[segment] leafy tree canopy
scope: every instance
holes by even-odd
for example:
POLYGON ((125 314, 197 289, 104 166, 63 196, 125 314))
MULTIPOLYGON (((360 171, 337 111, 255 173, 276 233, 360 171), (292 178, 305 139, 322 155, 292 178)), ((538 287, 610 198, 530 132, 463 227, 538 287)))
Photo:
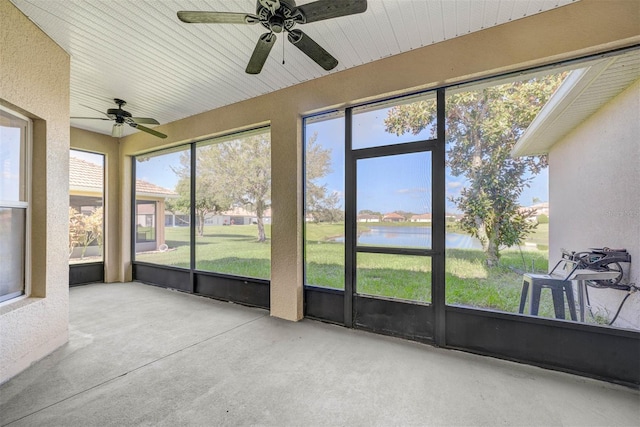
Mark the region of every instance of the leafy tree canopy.
POLYGON ((321 178, 332 172, 331 167, 331 150, 322 147, 317 141, 317 133, 314 133, 309 139, 306 145, 305 157, 306 177, 306 205, 307 213, 311 214, 314 222, 336 222, 344 220, 344 213, 339 205, 340 197, 339 193, 335 191, 329 191, 326 184, 322 185, 316 182, 321 178))
MULTIPOLYGON (((531 214, 519 207, 518 200, 523 190, 540 170, 547 166, 546 156, 511 158, 510 153, 517 141, 562 81, 565 75, 559 74, 448 95, 445 108, 446 124, 447 164, 452 175, 465 177, 466 185, 458 196, 450 198, 464 215, 460 225, 482 242, 488 265, 494 265, 498 262, 500 246, 511 246, 519 243, 536 225, 524 219, 531 214)), ((387 131, 399 135, 409 132, 416 134, 430 126, 435 137, 435 128, 430 125, 436 121, 435 99, 392 107, 385 121, 387 131)))

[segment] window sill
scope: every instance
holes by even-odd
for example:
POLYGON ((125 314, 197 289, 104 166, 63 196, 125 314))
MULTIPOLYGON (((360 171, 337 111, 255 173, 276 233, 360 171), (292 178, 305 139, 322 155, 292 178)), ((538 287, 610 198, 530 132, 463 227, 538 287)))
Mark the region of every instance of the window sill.
POLYGON ((24 295, 10 300, 5 301, 0 304, 0 316, 6 315, 11 312, 17 310, 34 303, 44 300, 44 298, 40 297, 33 297, 24 295))

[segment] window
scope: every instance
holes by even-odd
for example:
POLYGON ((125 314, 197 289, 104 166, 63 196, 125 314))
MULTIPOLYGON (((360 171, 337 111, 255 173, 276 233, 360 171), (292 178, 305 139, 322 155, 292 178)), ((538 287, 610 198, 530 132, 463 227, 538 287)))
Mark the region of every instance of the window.
POLYGON ((353 139, 352 148, 357 149, 371 148, 397 144, 401 144, 434 138, 436 130, 436 113, 435 92, 414 96, 409 96, 397 99, 353 108, 352 124, 353 139), (407 108, 416 108, 420 108, 421 116, 415 116, 416 122, 402 122, 403 117, 395 112, 400 112, 407 108))
POLYGON ((305 119, 305 266, 306 284, 316 286, 344 289, 345 247, 344 235, 345 225, 344 197, 345 175, 344 163, 345 159, 345 122, 344 115, 335 113, 305 119))
MULTIPOLYGON (((446 299, 448 304, 518 313, 523 272, 546 272, 548 267, 548 224, 549 200, 547 160, 546 156, 513 157, 510 152, 519 138, 565 78, 565 73, 548 73, 544 75, 509 78, 498 81, 448 90, 446 97, 447 132, 446 183, 447 194, 446 217, 447 236, 446 241, 446 299)), ((550 295, 543 295, 541 315, 553 318, 553 309, 550 295)))
POLYGON ((135 259, 139 261, 186 268, 190 268, 190 223, 184 221, 185 215, 188 219, 190 195, 191 165, 190 149, 188 145, 135 157, 135 217, 134 221, 135 259))
POLYGON ((271 143, 269 129, 260 129, 198 142, 168 150, 137 156, 135 160, 135 195, 134 236, 137 261, 166 265, 207 272, 261 279, 270 279, 271 195, 271 143))
POLYGON ((638 181, 638 93, 640 86, 640 55, 638 49, 591 60, 449 89, 446 96, 447 140, 446 175, 447 201, 446 304, 557 319, 571 320, 594 325, 607 325, 640 330, 639 300, 635 291, 639 275, 637 264, 640 231, 637 219, 638 190, 619 183, 638 181), (615 271, 614 278, 601 279, 591 270, 591 280, 575 281, 566 286, 561 282, 523 286, 523 274, 547 274, 563 257, 570 257, 572 252, 581 253, 587 261, 597 268, 615 271), (523 289, 534 290, 535 295, 522 295, 523 289), (616 248, 620 251, 607 251, 602 248, 616 248))
POLYGON ((103 207, 104 189, 104 155, 76 150, 70 150, 69 177, 69 263, 73 264, 103 261, 104 245, 104 211, 103 207))
POLYGON ((28 247, 27 243, 29 234, 29 193, 28 170, 30 150, 30 119, 4 109, 0 106, 0 260, 0 302, 6 301, 28 293, 28 247))
POLYGON ((196 237, 195 253, 197 270, 264 279, 270 279, 271 194, 271 148, 270 131, 263 129, 201 142, 196 145, 196 190, 195 199, 196 237))
POLYGON ((305 119, 305 285, 339 289, 346 289, 345 277, 351 277, 357 294, 362 295, 425 303, 431 302, 432 200, 432 155, 430 148, 435 137, 437 120, 435 93, 429 93, 354 108, 346 113, 336 112, 305 119), (407 134, 404 127, 397 131, 391 118, 403 106, 418 105, 427 116, 421 119, 424 129, 407 134), (347 147, 345 131, 349 116, 351 121, 351 147, 347 147), (353 197, 347 194, 346 182, 355 182, 353 197), (354 228, 356 237, 353 243, 347 242, 354 228), (347 214, 346 206, 353 206, 354 213, 347 214), (346 251, 352 251, 357 254, 352 258, 346 251))

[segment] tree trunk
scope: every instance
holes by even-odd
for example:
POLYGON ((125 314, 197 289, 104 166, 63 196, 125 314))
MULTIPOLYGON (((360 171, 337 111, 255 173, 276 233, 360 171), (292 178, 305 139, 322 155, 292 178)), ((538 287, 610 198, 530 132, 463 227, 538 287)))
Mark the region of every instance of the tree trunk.
POLYGON ((264 242, 266 241, 266 237, 263 220, 264 210, 263 206, 261 202, 256 203, 256 213, 258 229, 258 242, 264 242))
POLYGON ((496 242, 497 238, 493 232, 488 231, 486 224, 480 217, 476 217, 475 220, 477 229, 478 237, 482 244, 486 264, 489 268, 498 265, 499 255, 499 248, 496 242))
POLYGON ((204 232, 204 214, 202 213, 198 213, 197 216, 197 228, 198 236, 202 237, 204 232))
POLYGON ((485 251, 486 259, 486 263, 488 267, 493 267, 498 265, 499 261, 499 254, 498 247, 493 236, 490 236, 488 242, 487 247, 485 251))

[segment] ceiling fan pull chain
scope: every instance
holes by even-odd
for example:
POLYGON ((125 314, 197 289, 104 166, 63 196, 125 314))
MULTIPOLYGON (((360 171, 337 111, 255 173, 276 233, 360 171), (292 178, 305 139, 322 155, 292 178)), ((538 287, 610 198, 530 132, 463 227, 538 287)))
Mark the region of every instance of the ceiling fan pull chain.
POLYGON ((283 52, 281 53, 283 53, 282 62, 283 66, 285 63, 285 37, 282 37, 283 52))

